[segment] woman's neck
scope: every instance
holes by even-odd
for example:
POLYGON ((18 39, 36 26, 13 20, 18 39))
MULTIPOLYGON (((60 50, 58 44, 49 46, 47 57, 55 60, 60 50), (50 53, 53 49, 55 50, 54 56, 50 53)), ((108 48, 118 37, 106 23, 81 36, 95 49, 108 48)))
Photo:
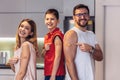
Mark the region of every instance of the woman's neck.
POLYGON ((21 38, 21 40, 20 38, 21 44, 25 42, 27 40, 25 38, 21 38))

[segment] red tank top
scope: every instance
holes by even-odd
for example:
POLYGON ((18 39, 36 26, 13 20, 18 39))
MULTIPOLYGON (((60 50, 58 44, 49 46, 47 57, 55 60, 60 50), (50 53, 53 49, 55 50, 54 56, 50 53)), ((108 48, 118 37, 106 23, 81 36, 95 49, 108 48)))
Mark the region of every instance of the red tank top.
MULTIPOLYGON (((50 76, 52 72, 53 65, 55 56, 55 51, 54 38, 57 36, 59 36, 61 39, 63 43, 63 38, 64 36, 60 30, 58 29, 60 28, 56 28, 55 30, 45 35, 44 40, 44 46, 46 43, 50 43, 50 49, 46 52, 44 62, 44 66, 45 64, 44 68, 44 72, 45 76, 50 76)), ((64 58, 64 54, 62 49, 62 51, 61 58, 59 67, 58 68, 57 75, 56 73, 57 76, 61 75, 65 75, 65 71, 64 58)))

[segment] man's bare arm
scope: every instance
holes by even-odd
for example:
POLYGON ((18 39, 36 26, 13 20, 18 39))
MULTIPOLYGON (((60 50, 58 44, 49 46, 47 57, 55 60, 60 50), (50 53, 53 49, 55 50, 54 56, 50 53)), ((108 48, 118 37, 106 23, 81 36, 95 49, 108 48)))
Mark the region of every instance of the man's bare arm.
POLYGON ((103 59, 103 53, 98 43, 97 45, 96 43, 95 48, 93 54, 93 58, 98 61, 102 61, 103 59))
POLYGON ((75 32, 71 30, 67 32, 66 33, 64 37, 64 51, 66 63, 69 75, 70 75, 71 79, 72 80, 78 80, 78 78, 76 68, 74 61, 76 54, 77 46, 75 45, 77 41, 77 36, 76 32, 75 32))

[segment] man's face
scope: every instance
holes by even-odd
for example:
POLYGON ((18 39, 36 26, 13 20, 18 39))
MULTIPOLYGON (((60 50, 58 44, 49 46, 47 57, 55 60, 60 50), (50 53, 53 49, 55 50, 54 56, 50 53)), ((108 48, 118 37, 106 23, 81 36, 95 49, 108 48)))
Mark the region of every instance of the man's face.
POLYGON ((87 24, 89 19, 89 15, 87 9, 83 8, 79 8, 81 9, 76 9, 75 11, 75 15, 73 17, 76 24, 81 27, 86 27, 87 24))

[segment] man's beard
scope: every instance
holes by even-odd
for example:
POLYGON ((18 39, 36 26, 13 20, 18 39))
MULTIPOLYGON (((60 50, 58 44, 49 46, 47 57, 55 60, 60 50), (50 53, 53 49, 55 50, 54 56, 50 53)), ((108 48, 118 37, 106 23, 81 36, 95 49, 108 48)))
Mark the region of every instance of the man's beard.
MULTIPOLYGON (((82 20, 80 20, 76 23, 80 26, 83 27, 83 28, 87 26, 88 22, 87 24, 87 21, 86 24, 83 25, 79 22, 82 20)), ((86 21, 86 18, 85 20, 86 21)))

